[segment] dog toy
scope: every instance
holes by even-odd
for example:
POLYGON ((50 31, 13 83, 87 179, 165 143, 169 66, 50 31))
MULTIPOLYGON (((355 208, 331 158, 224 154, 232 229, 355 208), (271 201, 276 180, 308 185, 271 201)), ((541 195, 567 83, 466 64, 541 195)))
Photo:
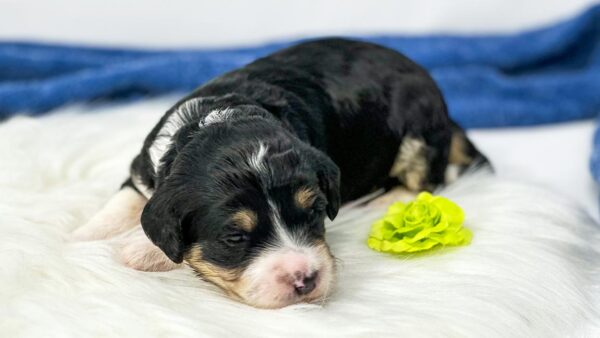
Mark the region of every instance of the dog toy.
POLYGON ((397 202, 391 205, 382 219, 377 220, 372 226, 367 243, 370 248, 377 251, 389 253, 411 253, 433 249, 438 247, 466 245, 470 243, 473 234, 469 229, 462 227, 464 216, 463 210, 457 205, 448 199, 440 196, 434 196, 427 192, 421 192, 416 199, 408 203, 397 202))

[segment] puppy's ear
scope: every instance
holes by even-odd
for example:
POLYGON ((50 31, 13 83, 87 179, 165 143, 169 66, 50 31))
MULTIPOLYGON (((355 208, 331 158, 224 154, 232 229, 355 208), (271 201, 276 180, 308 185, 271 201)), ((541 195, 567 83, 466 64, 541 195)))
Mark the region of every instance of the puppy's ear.
POLYGON ((150 240, 165 253, 167 257, 176 263, 181 263, 183 259, 184 245, 183 240, 181 223, 183 218, 176 209, 176 205, 173 194, 170 194, 163 186, 156 191, 145 206, 141 216, 141 222, 143 230, 150 240))
POLYGON ((319 153, 316 157, 316 170, 320 188, 326 196, 327 202, 326 212, 330 220, 332 220, 336 217, 340 207, 341 202, 340 189, 340 172, 338 167, 330 158, 323 154, 319 153))

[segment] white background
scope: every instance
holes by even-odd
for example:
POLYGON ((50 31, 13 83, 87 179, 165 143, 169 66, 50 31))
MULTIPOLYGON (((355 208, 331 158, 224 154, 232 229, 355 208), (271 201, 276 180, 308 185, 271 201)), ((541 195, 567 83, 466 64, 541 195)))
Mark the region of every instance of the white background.
POLYGON ((0 39, 38 39, 95 44, 186 47, 195 46, 245 44, 309 35, 365 33, 431 33, 512 32, 569 17, 596 2, 588 0, 407 0, 400 1, 386 0, 359 1, 345 0, 297 0, 293 1, 271 0, 168 0, 0 0, 0 39))

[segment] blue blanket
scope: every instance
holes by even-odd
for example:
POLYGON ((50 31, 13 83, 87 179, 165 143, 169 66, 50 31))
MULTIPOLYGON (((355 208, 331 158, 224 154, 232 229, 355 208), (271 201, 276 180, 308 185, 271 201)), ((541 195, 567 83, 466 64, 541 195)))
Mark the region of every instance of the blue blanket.
MULTIPOLYGON (((381 44, 403 52, 427 68, 440 85, 447 100, 451 115, 464 127, 489 127, 529 125, 594 117, 600 109, 600 6, 596 6, 568 21, 543 29, 507 36, 475 36, 467 37, 445 36, 411 37, 391 36, 369 37, 363 39, 381 44)), ((68 103, 76 102, 119 99, 177 91, 187 91, 224 72, 243 65, 259 57, 296 42, 272 44, 253 48, 206 50, 168 50, 152 51, 64 46, 5 42, 0 44, 0 118, 19 113, 39 114, 68 103)))
MULTIPOLYGON (((464 127, 491 127, 532 125, 595 117, 600 111, 600 6, 594 6, 575 18, 542 29, 511 35, 475 36, 424 36, 414 37, 392 36, 361 37, 361 39, 381 44, 402 52, 427 68, 439 84, 446 98, 452 117, 464 127)), ((36 115, 68 103, 137 98, 144 95, 155 95, 175 91, 187 91, 222 73, 250 62, 257 58, 298 41, 272 44, 252 48, 185 50, 139 50, 79 47, 13 42, 0 42, 0 119, 21 113, 36 115)), ((600 180, 600 133, 595 140, 596 149, 592 161, 593 172, 600 180)))

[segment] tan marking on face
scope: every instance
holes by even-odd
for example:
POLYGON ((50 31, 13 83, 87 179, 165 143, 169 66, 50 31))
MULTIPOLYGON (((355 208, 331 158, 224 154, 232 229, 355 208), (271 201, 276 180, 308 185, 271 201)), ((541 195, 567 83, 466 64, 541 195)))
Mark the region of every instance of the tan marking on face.
POLYGON ((248 232, 252 231, 256 228, 257 224, 257 215, 254 211, 245 208, 238 211, 233 214, 232 218, 236 225, 237 225, 244 230, 248 232))
POLYGON ((201 247, 198 244, 191 247, 184 256, 185 262, 202 278, 216 285, 225 291, 227 295, 240 301, 244 301, 241 292, 246 289, 245 284, 241 278, 242 270, 238 269, 223 269, 203 260, 201 247))
POLYGON ((327 298, 331 292, 330 288, 335 284, 336 274, 337 274, 335 261, 336 259, 331 252, 329 247, 324 240, 316 240, 315 243, 319 256, 325 257, 325 264, 321 268, 321 274, 322 278, 320 281, 320 288, 326 288, 316 293, 312 293, 313 296, 309 296, 303 301, 310 303, 317 302, 321 302, 327 299, 327 298))
POLYGON ((316 197, 316 194, 314 190, 310 188, 306 187, 302 187, 295 193, 294 198, 295 202, 297 206, 303 209, 307 209, 311 207, 316 197))
POLYGON ((323 255, 323 256, 327 257, 327 259, 331 264, 333 269, 335 269, 335 258, 331 252, 329 247, 326 241, 321 239, 318 239, 314 241, 314 246, 318 248, 318 253, 323 255))
POLYGON ((467 144, 466 145, 465 135, 460 133, 453 133, 452 135, 449 154, 449 160, 448 158, 449 163, 453 164, 462 165, 468 165, 474 160, 466 154, 467 144))

